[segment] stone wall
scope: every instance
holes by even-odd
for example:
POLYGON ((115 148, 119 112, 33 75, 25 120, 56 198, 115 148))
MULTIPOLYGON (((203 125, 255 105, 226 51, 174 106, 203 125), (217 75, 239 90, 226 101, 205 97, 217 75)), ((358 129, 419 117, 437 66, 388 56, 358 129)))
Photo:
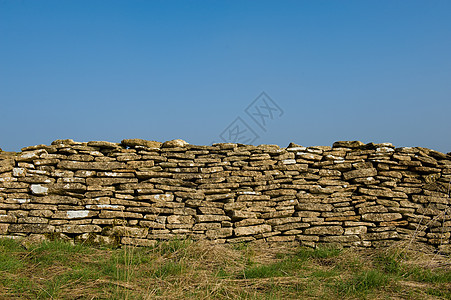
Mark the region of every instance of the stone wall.
POLYGON ((419 147, 395 148, 390 144, 364 144, 360 142, 337 142, 331 147, 307 147, 291 144, 286 148, 270 145, 216 144, 212 146, 195 146, 178 139, 163 143, 134 139, 124 141, 120 144, 98 141, 80 143, 69 140, 56 140, 50 146, 41 145, 24 148, 20 154, 0 152, 0 234, 9 237, 23 237, 29 235, 60 237, 94 242, 151 245, 157 240, 185 237, 196 239, 211 239, 221 242, 263 241, 270 242, 298 241, 303 245, 314 246, 319 243, 337 243, 347 246, 377 247, 402 239, 416 240, 449 250, 451 227, 449 185, 451 178, 451 155, 419 147))

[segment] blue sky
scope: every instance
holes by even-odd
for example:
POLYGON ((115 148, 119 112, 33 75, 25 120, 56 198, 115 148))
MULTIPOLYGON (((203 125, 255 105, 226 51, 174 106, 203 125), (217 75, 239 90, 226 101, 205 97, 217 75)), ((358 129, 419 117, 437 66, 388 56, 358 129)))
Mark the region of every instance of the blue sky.
MULTIPOLYGON (((277 144, 284 147, 292 142, 306 146, 329 145, 338 140, 360 140, 364 142, 391 142, 396 146, 422 146, 445 152, 451 152, 451 1, 95 1, 38 1, 0 0, 0 147, 6 151, 16 151, 25 146, 51 143, 54 139, 71 138, 78 141, 103 140, 118 142, 125 138, 141 138, 160 141, 181 138, 192 144, 204 145, 220 141, 228 129, 255 133, 254 144, 277 144), (244 111, 262 92, 266 93, 281 110, 271 117, 258 100, 252 108, 266 115, 263 129, 244 111), (236 117, 243 121, 237 126, 236 117)), ((227 141, 241 141, 228 135, 227 141)))

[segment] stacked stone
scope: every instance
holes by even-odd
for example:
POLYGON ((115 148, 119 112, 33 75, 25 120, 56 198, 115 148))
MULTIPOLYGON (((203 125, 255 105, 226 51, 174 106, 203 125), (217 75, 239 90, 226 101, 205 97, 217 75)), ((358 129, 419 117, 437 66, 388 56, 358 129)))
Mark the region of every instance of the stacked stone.
POLYGON ((178 139, 162 143, 132 138, 118 143, 96 141, 80 143, 69 140, 56 140, 50 146, 41 145, 24 148, 17 156, 0 152, 0 234, 12 237, 40 234, 101 243, 116 243, 149 246, 158 240, 185 237, 234 243, 243 241, 286 242, 298 241, 304 245, 315 246, 319 243, 336 243, 346 246, 378 247, 402 239, 411 239, 446 248, 450 241, 451 228, 449 186, 451 179, 451 156, 425 148, 396 148, 388 143, 337 142, 331 147, 307 147, 291 144, 286 148, 270 145, 216 144, 212 146, 195 146, 178 139))

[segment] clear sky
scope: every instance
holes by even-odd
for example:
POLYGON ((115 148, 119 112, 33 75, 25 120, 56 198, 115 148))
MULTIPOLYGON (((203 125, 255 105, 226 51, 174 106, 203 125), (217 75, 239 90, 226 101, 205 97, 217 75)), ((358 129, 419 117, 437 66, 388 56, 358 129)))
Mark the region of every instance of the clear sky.
POLYGON ((254 144, 276 144, 285 147, 291 142, 306 146, 329 145, 338 140, 360 140, 364 142, 390 142, 397 146, 420 146, 451 153, 451 1, 224 1, 92 1, 0 0, 0 148, 6 151, 17 151, 26 146, 51 143, 55 139, 71 138, 77 141, 104 140, 118 143, 125 138, 139 138, 162 141, 180 138, 192 144, 206 145, 215 142, 248 140, 254 144))

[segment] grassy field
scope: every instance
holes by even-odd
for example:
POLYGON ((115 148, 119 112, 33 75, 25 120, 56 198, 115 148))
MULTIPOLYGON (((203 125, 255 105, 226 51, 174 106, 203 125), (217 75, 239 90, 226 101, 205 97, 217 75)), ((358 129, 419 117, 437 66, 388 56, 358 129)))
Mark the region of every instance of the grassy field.
POLYGON ((240 244, 236 245, 223 245, 185 240, 162 242, 151 248, 126 247, 119 249, 93 247, 86 245, 74 245, 60 241, 44 242, 26 249, 14 240, 2 239, 0 243, 0 299, 243 299, 451 299, 451 258, 435 254, 430 250, 411 245, 408 249, 398 246, 387 249, 371 250, 328 248, 309 249, 291 245, 240 244))

